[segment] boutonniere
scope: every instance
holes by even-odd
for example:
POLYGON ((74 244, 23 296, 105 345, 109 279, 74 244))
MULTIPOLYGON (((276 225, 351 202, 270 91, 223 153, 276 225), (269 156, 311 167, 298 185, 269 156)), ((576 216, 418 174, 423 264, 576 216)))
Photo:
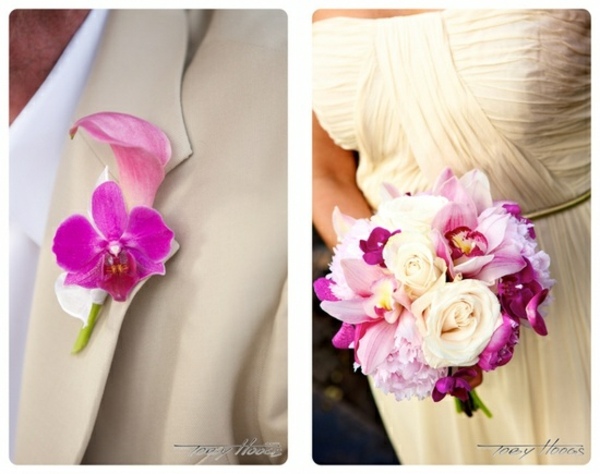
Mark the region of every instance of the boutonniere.
POLYGON ((111 112, 103 112, 84 117, 76 122, 70 130, 71 139, 80 128, 92 138, 110 146, 115 156, 118 170, 118 182, 110 180, 105 170, 91 195, 91 205, 87 216, 76 214, 65 219, 57 228, 52 247, 57 263, 64 271, 56 281, 55 290, 60 305, 67 313, 82 320, 83 324, 72 351, 76 354, 87 345, 103 303, 108 296, 119 302, 126 301, 134 287, 142 280, 152 275, 165 275, 164 263, 170 253, 174 235, 157 210, 152 207, 156 193, 165 176, 165 167, 171 155, 170 143, 164 132, 151 123, 130 115, 111 112))

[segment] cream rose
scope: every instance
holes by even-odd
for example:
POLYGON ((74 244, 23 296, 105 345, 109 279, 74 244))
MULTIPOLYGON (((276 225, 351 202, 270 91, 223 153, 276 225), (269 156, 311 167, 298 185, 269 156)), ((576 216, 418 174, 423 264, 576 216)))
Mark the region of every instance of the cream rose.
POLYGON ((442 196, 422 195, 407 196, 405 195, 381 203, 376 214, 372 217, 372 222, 387 229, 407 231, 428 232, 431 228, 431 223, 436 214, 448 203, 448 199, 442 196))
POLYGON ((390 237, 385 246, 382 253, 385 265, 394 275, 397 280, 402 283, 405 292, 411 300, 415 300, 438 284, 442 284, 445 280, 446 264, 444 260, 436 256, 433 244, 427 236, 417 232, 404 231, 390 237))
POLYGON ((412 303, 411 310, 415 317, 417 327, 423 338, 423 353, 428 364, 434 368, 450 366, 471 366, 478 362, 480 354, 490 341, 493 333, 502 323, 500 307, 497 297, 486 284, 478 280, 468 279, 445 284, 427 293, 412 303))

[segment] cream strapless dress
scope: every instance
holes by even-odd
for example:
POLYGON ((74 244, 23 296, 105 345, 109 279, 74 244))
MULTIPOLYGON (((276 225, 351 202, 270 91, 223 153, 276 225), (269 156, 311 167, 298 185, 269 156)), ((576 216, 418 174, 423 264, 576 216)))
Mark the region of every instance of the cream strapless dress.
POLYGON ((492 420, 477 412, 472 418, 456 413, 450 396, 437 404, 430 400, 398 401, 374 388, 373 393, 390 438, 402 463, 451 464, 509 463, 522 464, 580 464, 590 461, 590 433, 591 251, 590 200, 585 198, 591 187, 590 114, 590 15, 584 11, 447 10, 410 16, 374 19, 332 18, 313 24, 313 107, 322 126, 340 147, 359 151, 358 185, 374 209, 380 201, 381 182, 391 182, 405 192, 427 189, 441 170, 449 165, 459 176, 472 168, 480 168, 489 176, 494 198, 519 201, 525 214, 534 216, 539 244, 552 258, 551 271, 557 282, 552 292, 554 298, 546 319, 549 335, 543 338, 524 328, 513 360, 506 366, 484 375, 484 382, 476 391, 494 414, 492 420))

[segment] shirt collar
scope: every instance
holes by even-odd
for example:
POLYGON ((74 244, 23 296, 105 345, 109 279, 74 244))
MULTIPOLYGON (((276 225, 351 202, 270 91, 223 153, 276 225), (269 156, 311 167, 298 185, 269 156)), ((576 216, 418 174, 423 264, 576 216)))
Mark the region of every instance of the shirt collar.
POLYGON ((9 135, 9 211, 11 225, 16 224, 37 244, 41 245, 43 238, 57 169, 72 117, 92 65, 108 14, 108 10, 94 10, 88 16, 68 45, 49 75, 33 97, 10 126, 9 135))

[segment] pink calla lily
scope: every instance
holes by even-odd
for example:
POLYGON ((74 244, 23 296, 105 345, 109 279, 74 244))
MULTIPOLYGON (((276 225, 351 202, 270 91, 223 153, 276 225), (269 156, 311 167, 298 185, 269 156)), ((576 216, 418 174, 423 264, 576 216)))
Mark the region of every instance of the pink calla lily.
POLYGON ((69 132, 72 138, 79 128, 83 129, 94 139, 100 142, 109 144, 115 155, 119 171, 119 181, 129 208, 137 206, 144 206, 151 207, 158 188, 165 176, 165 167, 171 156, 171 148, 170 143, 164 132, 154 125, 139 118, 127 114, 112 112, 102 112, 86 116, 76 121, 69 132))

